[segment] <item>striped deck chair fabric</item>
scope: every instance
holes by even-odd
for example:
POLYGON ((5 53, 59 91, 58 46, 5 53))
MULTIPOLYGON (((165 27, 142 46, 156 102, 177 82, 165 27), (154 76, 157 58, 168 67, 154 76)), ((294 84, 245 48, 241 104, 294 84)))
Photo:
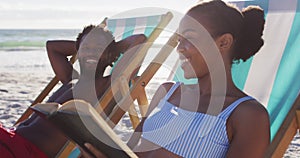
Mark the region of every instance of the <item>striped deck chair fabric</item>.
MULTIPOLYGON (((107 19, 106 26, 112 33, 115 38, 116 42, 130 36, 134 34, 144 34, 148 39, 152 34, 153 32, 158 26, 162 20, 162 17, 166 15, 167 14, 164 14, 160 15, 156 15, 137 17, 123 18, 107 19)), ((70 158, 77 157, 80 151, 76 148, 68 157, 70 158)), ((59 157, 65 157, 66 154, 62 153, 59 157)), ((122 56, 118 59, 120 60, 122 56)))
POLYGON ((255 98, 265 106, 269 112, 271 125, 271 141, 277 132, 296 99, 300 91, 300 11, 300 1, 296 0, 278 1, 280 0, 256 0, 254 1, 237 2, 237 6, 242 8, 251 4, 258 5, 264 9, 266 22, 263 38, 265 40, 265 44, 255 56, 248 60, 237 65, 233 65, 232 71, 234 80, 237 86, 244 91, 255 98))
POLYGON ((114 36, 116 41, 118 41, 134 34, 145 34, 148 38, 150 35, 157 26, 160 21, 161 21, 161 16, 163 15, 152 15, 154 16, 134 17, 130 18, 110 19, 107 20, 107 25, 108 29, 112 32, 114 36))
MULTIPOLYGON (((115 41, 119 41, 134 34, 143 34, 148 38, 156 27, 157 27, 160 21, 161 21, 162 15, 153 15, 149 16, 136 17, 126 18, 117 18, 107 19, 106 25, 108 29, 109 30, 110 30, 115 38, 115 41)), ((122 55, 121 55, 116 63, 122 58, 122 55)), ((113 71, 113 70, 114 69, 110 70, 113 71)))

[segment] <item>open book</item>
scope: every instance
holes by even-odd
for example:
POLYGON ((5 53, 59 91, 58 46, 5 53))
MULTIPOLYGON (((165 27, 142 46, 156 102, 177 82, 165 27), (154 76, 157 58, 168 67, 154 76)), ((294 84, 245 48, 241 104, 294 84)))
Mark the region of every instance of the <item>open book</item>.
POLYGON ((80 146, 85 150, 88 151, 83 144, 87 142, 90 143, 108 157, 137 157, 134 153, 114 132, 108 125, 106 122, 89 103, 81 100, 72 100, 61 105, 56 103, 46 103, 36 104, 30 108, 44 118, 48 120, 62 131, 68 138, 76 143, 80 146))

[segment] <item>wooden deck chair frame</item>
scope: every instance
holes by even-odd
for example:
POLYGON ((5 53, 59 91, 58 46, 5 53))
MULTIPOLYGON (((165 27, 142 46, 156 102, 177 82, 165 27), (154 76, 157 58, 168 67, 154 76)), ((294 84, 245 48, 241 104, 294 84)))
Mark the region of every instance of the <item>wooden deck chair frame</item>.
MULTIPOLYGON (((46 86, 42 91, 31 104, 29 107, 42 102, 56 85, 59 81, 56 76, 55 76, 46 86)), ((23 121, 29 117, 32 113, 33 111, 29 108, 27 108, 23 114, 21 116, 15 123, 15 125, 23 121)), ((172 15, 169 11, 169 13, 166 13, 161 20, 159 28, 160 27, 162 27, 168 23, 172 17, 172 15)), ((160 33, 157 28, 156 33, 155 32, 152 36, 151 34, 151 40, 147 40, 147 43, 154 42, 154 41, 158 36, 160 33)), ((106 18, 98 25, 102 25, 100 26, 105 27, 107 22, 108 18, 106 18)), ((74 64, 77 59, 75 54, 70 60, 70 63, 74 64)))
POLYGON ((279 158, 283 157, 283 156, 298 130, 300 129, 300 93, 297 98, 289 112, 286 117, 279 130, 276 134, 269 147, 265 157, 279 158))
MULTIPOLYGON (((141 77, 137 80, 132 81, 132 85, 130 88, 128 82, 127 78, 131 77, 129 76, 143 60, 148 50, 163 30, 166 27, 173 17, 172 12, 167 12, 166 14, 162 15, 159 24, 155 28, 147 39, 146 43, 137 51, 138 56, 133 56, 131 60, 129 61, 122 74, 119 75, 118 79, 113 81, 112 85, 105 93, 102 97, 99 102, 95 107, 100 114, 106 106, 99 106, 99 104, 104 105, 104 103, 110 104, 107 98, 113 99, 113 94, 111 90, 115 87, 118 87, 120 93, 123 101, 124 100, 123 96, 128 96, 128 90, 134 87, 139 87, 136 85, 142 85, 143 88, 147 82, 141 83, 141 79, 145 77, 141 77)), ((141 111, 143 115, 145 112, 145 108, 147 108, 148 102, 145 91, 144 89, 140 89, 138 95, 136 94, 135 100, 136 98, 138 102, 142 110, 141 111)), ((129 112, 130 119, 134 128, 139 124, 139 118, 137 117, 137 113, 133 106, 132 102, 125 105, 130 105, 125 109, 130 111, 129 112)), ((69 141, 58 155, 58 156, 63 158, 68 156, 74 148, 75 144, 69 141)), ((118 114, 119 118, 115 123, 119 121, 125 112, 126 111, 122 111, 122 116, 118 114)), ((111 113, 115 113, 120 110, 116 110, 111 113)), ((150 80, 150 76, 148 75, 149 80, 150 80)), ((106 23, 101 23, 104 24, 106 23)))

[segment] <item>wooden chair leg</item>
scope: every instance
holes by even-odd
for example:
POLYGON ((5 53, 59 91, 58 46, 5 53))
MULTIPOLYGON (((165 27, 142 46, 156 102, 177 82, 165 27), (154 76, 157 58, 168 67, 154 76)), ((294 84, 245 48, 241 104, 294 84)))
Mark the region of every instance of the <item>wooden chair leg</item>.
POLYGON ((140 112, 142 117, 145 117, 148 109, 149 105, 145 89, 142 89, 140 93, 138 94, 140 94, 137 99, 138 104, 139 106, 140 112))
POLYGON ((58 158, 67 158, 75 147, 76 147, 75 143, 74 143, 70 141, 69 141, 65 144, 65 148, 62 148, 62 151, 58 154, 56 155, 59 155, 58 158))
POLYGON ((136 105, 132 104, 129 109, 128 111, 129 115, 133 128, 134 129, 137 127, 140 122, 140 120, 138 116, 137 112, 134 106, 136 105))
MULTIPOLYGON (((149 105, 146 93, 145 88, 143 88, 139 90, 140 91, 136 93, 138 93, 137 100, 140 112, 142 117, 145 117, 146 113, 148 109, 148 105, 149 105)), ((132 80, 132 82, 134 85, 136 82, 140 77, 138 76, 136 77, 132 80)))
MULTIPOLYGON (((140 122, 137 112, 135 108, 135 106, 133 102, 133 100, 128 110, 130 118, 132 124, 134 129, 135 129, 140 122)), ((123 96, 127 95, 129 93, 129 89, 130 89, 128 84, 128 80, 127 82, 126 78, 122 77, 120 79, 120 91, 122 95, 123 96)), ((123 110, 126 111, 126 109, 123 110)))
POLYGON ((300 121, 300 109, 299 111, 300 105, 300 96, 299 94, 296 100, 292 106, 290 110, 277 133, 276 134, 269 147, 266 153, 265 157, 280 158, 282 158, 288 147, 291 142, 292 141, 300 126, 299 127, 300 121))

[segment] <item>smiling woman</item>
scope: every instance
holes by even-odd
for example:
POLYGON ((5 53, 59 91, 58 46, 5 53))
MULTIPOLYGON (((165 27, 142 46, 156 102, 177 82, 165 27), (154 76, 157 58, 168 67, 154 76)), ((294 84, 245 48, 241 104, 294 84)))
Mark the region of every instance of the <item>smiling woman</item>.
MULTIPOLYGON (((179 38, 179 43, 177 47, 178 52, 182 61, 182 66, 185 78, 198 78, 198 83, 192 85, 188 85, 179 82, 175 83, 165 83, 161 85, 152 99, 146 116, 141 123, 128 143, 139 157, 199 157, 204 158, 237 157, 253 157, 262 158, 270 141, 269 117, 267 111, 260 103, 237 88, 232 81, 231 72, 231 65, 235 59, 241 59, 245 60, 256 53, 263 43, 261 38, 264 27, 264 12, 260 7, 250 6, 241 11, 230 3, 226 3, 220 0, 211 0, 205 1, 191 8, 180 21, 178 30, 179 38)), ((87 146, 93 154, 102 157, 101 153, 90 146, 87 146)), ((88 153, 82 152, 84 156, 89 157, 88 153)))

